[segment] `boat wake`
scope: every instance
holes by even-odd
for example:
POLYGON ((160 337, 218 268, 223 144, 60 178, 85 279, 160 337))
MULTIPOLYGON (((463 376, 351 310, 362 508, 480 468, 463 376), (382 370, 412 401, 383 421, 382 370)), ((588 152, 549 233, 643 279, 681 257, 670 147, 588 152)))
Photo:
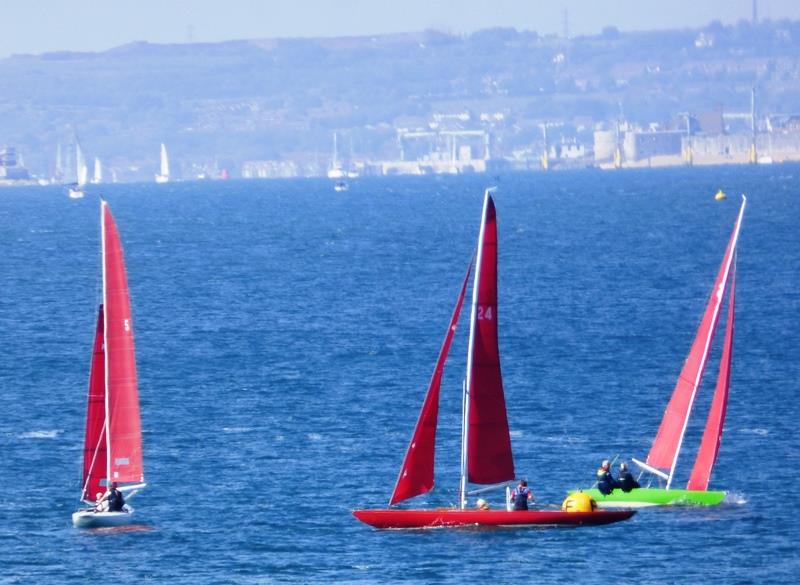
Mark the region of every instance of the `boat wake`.
POLYGON ((21 439, 53 439, 59 436, 63 431, 59 429, 55 430, 41 430, 25 432, 20 434, 19 437, 21 439))
POLYGON ((744 493, 738 492, 728 492, 723 501, 724 504, 735 505, 743 505, 748 503, 747 497, 744 493))
POLYGON ((149 532, 153 530, 152 526, 145 524, 129 524, 131 525, 104 527, 91 528, 85 531, 85 533, 104 535, 109 534, 132 533, 149 532))
POLYGON ((768 429, 760 428, 744 428, 739 431, 745 434, 752 434, 760 436, 766 436, 770 433, 768 429))

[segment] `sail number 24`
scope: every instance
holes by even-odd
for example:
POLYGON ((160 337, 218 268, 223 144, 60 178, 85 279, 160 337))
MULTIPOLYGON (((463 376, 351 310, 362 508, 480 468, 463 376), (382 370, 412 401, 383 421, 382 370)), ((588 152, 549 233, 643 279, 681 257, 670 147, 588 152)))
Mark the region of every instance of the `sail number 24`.
POLYGON ((493 315, 492 306, 486 306, 478 305, 477 310, 477 320, 493 320, 493 315))

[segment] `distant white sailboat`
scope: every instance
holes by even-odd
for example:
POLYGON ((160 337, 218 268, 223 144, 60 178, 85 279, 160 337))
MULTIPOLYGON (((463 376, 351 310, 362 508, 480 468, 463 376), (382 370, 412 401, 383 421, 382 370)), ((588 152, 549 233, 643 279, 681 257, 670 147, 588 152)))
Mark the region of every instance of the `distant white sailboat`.
POLYGON ((338 158, 337 132, 334 132, 333 137, 333 151, 332 160, 327 173, 328 178, 337 179, 344 178, 346 174, 338 158))
POLYGON ((154 176, 157 183, 165 183, 169 182, 170 178, 169 163, 166 148, 164 143, 161 143, 160 160, 160 172, 154 176))
POLYGON ((62 159, 62 153, 61 144, 57 143, 56 158, 53 180, 54 183, 61 183, 64 177, 64 171, 62 159))
POLYGON ((70 198, 77 199, 84 197, 85 193, 84 188, 88 180, 88 169, 85 158, 81 149, 80 144, 76 141, 76 183, 69 186, 68 194, 70 198))
POLYGON ((99 184, 103 182, 103 175, 102 166, 101 162, 99 158, 95 157, 94 162, 94 169, 93 173, 92 184, 99 184))

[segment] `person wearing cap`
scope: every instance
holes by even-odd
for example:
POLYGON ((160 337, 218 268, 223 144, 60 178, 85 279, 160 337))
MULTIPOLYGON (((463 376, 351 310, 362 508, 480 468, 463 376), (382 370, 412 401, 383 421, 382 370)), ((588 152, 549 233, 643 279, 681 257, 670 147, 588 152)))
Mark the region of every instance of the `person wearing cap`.
POLYGON ((617 481, 623 492, 630 492, 632 489, 641 487, 640 485, 630 472, 628 466, 624 461, 619 466, 619 472, 617 481))
POLYGON ((107 511, 112 512, 119 512, 123 511, 125 503, 123 495, 117 488, 117 482, 111 482, 110 486, 107 492, 105 493, 97 504, 98 508, 103 502, 107 502, 107 511))
POLYGON ((597 479, 597 486, 602 495, 608 495, 616 488, 621 486, 613 476, 610 469, 610 463, 607 459, 602 461, 600 468, 596 471, 597 479))
POLYGON ((521 479, 518 485, 511 493, 511 499, 513 503, 513 510, 518 511, 524 511, 528 510, 528 502, 535 500, 531 489, 527 487, 527 482, 525 479, 521 479))

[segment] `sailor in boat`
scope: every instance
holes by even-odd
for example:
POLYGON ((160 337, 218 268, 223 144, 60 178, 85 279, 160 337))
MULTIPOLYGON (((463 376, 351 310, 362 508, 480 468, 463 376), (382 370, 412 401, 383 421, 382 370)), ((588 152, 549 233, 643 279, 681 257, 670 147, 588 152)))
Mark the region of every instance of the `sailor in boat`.
POLYGON ((619 472, 617 481, 623 492, 630 492, 632 489, 641 487, 638 481, 634 478, 629 469, 627 463, 623 462, 619 466, 619 472))
POLYGON ((103 496, 103 492, 96 492, 96 501, 94 509, 95 512, 104 512, 108 510, 108 502, 103 496))
POLYGON ((599 491, 604 495, 608 495, 616 488, 620 487, 618 482, 612 475, 610 467, 610 461, 606 459, 602 461, 600 468, 596 471, 597 479, 597 486, 599 491))
POLYGON ((534 496, 532 490, 527 487, 527 480, 521 479, 517 487, 511 492, 511 497, 513 504, 513 510, 518 511, 524 511, 528 510, 528 502, 534 502, 534 496))
POLYGON ((489 504, 485 499, 479 498, 476 502, 476 509, 481 511, 485 511, 490 510, 490 506, 489 504))
POLYGON ((100 506, 105 503, 107 503, 107 511, 112 512, 120 512, 124 511, 125 503, 123 495, 117 488, 117 482, 112 482, 109 489, 102 497, 97 505, 100 506))

